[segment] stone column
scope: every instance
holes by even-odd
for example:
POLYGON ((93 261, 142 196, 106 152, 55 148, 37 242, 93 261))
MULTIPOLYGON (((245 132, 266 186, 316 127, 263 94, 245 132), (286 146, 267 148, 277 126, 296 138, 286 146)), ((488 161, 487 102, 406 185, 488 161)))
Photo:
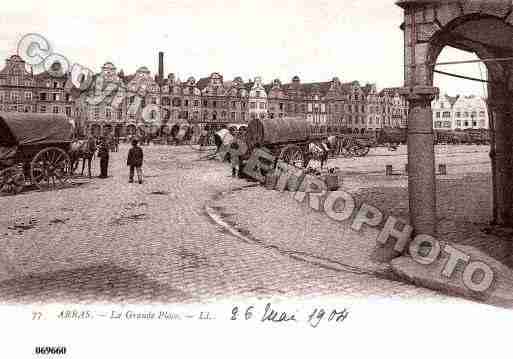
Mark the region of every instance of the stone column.
POLYGON ((436 212, 436 189, 434 144, 431 102, 438 93, 438 89, 430 86, 416 86, 403 89, 401 92, 409 102, 408 133, 408 184, 410 217, 411 223, 414 228, 414 235, 421 234, 436 236, 437 217, 436 212))
POLYGON ((497 218, 494 218, 498 224, 513 227, 513 124, 511 98, 511 94, 506 94, 502 96, 495 93, 489 104, 491 114, 494 118, 495 144, 495 148, 491 150, 492 160, 495 160, 495 183, 496 187, 494 190, 494 212, 497 218))

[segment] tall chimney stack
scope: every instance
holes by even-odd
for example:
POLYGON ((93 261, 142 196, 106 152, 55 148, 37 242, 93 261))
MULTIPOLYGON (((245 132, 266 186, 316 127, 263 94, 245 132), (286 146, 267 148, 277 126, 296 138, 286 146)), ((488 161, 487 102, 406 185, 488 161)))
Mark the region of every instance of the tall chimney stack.
POLYGON ((158 68, 160 81, 164 79, 164 54, 163 52, 159 52, 159 63, 158 68))

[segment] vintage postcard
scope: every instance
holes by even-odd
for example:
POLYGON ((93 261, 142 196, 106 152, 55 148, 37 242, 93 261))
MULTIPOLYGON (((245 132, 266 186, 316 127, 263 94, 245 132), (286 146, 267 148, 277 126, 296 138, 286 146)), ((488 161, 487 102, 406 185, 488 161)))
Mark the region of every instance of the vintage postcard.
POLYGON ((273 1, 263 0, 41 1, 6 1, 0 14, 0 282, 1 358, 321 358, 506 357, 513 296, 513 4, 512 0, 379 0, 273 1))

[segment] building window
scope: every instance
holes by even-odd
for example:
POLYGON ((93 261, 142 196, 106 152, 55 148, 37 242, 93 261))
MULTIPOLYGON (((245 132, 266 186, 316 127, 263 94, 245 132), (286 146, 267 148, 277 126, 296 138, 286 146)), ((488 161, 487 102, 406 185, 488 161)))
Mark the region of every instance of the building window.
POLYGON ((456 125, 457 127, 461 127, 461 120, 457 120, 456 123, 456 125))
POLYGON ((32 99, 32 93, 30 92, 25 92, 25 100, 27 101, 31 101, 32 99))
POLYGON ((256 107, 256 103, 254 102, 250 102, 250 109, 255 109, 256 107))
POLYGON ((196 107, 199 107, 199 101, 198 100, 194 100, 193 104, 195 108, 196 107))
POLYGON ((55 93, 51 95, 53 96, 52 97, 53 101, 60 101, 60 97, 59 94, 55 93))
POLYGON ((231 120, 234 121, 236 120, 236 113, 235 112, 231 112, 231 120))
POLYGON ((99 107, 97 106, 95 106, 94 109, 94 119, 97 120, 99 119, 100 111, 99 107))
POLYGON ((261 102, 260 105, 259 109, 260 108, 261 109, 265 109, 266 107, 266 103, 265 102, 261 102))
POLYGON ((59 112, 59 107, 55 106, 53 108, 53 112, 54 114, 58 114, 59 112))
POLYGON ((441 116, 440 112, 436 112, 436 113, 435 117, 438 118, 440 118, 440 114, 441 116))
POLYGON ((261 92, 260 91, 256 91, 256 96, 258 99, 261 95, 261 92))
POLYGON ((445 121, 444 123, 444 127, 446 128, 450 128, 451 127, 451 123, 449 121, 445 121))
POLYGON ((435 128, 441 128, 442 126, 442 125, 441 121, 436 121, 435 124, 435 128))
POLYGON ((232 101, 232 108, 234 108, 235 110, 236 106, 236 102, 234 101, 232 101))
POLYGON ((212 102, 212 107, 215 108, 217 107, 217 102, 215 101, 212 102))
POLYGON ((71 107, 66 107, 65 112, 66 110, 66 115, 69 116, 71 116, 71 107))
POLYGON ((464 121, 464 127, 468 127, 469 126, 469 122, 468 121, 464 121))
POLYGON ((157 104, 157 99, 154 95, 152 98, 151 96, 151 104, 157 104))
POLYGON ((40 112, 42 113, 46 113, 46 106, 45 105, 41 105, 40 108, 40 112))
POLYGON ((105 114, 106 118, 110 120, 111 118, 111 110, 110 108, 106 108, 105 110, 105 114))
POLYGON ((477 121, 473 121, 472 124, 473 127, 476 127, 477 125, 477 121))
POLYGON ((484 111, 480 111, 479 115, 480 117, 484 117, 485 116, 485 112, 484 111))
POLYGON ((184 100, 184 105, 185 107, 189 107, 189 100, 184 100))
POLYGON ((456 118, 461 118, 461 112, 456 112, 456 118))
POLYGON ((163 97, 162 100, 162 105, 167 106, 171 105, 170 104, 170 98, 168 97, 163 97))
POLYGON ((444 113, 443 111, 442 117, 445 118, 450 118, 450 112, 445 111, 444 113))

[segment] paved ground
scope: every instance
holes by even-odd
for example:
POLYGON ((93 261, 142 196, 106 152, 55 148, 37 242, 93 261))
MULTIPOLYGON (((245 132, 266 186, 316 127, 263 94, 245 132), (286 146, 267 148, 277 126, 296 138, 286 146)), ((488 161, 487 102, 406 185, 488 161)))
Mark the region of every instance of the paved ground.
MULTIPOLYGON (((329 253, 335 246, 314 236, 303 236, 308 253, 292 254, 261 242, 244 242, 222 229, 205 214, 205 207, 218 193, 248 185, 245 181, 230 178, 228 166, 215 161, 198 161, 199 155, 189 147, 145 146, 145 181, 143 185, 127 183, 127 170, 124 165, 127 147, 122 146, 119 153, 112 153, 109 178, 103 180, 96 178, 80 186, 55 192, 28 191, 15 197, 0 197, 0 301, 7 302, 195 302, 232 296, 290 295, 296 296, 336 295, 362 297, 385 296, 444 300, 441 295, 403 283, 380 278, 371 271, 353 269, 361 267, 356 254, 354 260, 329 267, 311 259, 329 253)), ((258 216, 268 208, 267 198, 253 198, 251 203, 235 196, 231 203, 254 214, 258 228, 253 228, 252 232, 272 234, 271 224, 258 222, 258 216)), ((372 160, 381 162, 379 155, 359 160, 361 165, 373 169, 372 160)), ((295 231, 290 237, 276 238, 281 244, 295 243, 295 231)))

